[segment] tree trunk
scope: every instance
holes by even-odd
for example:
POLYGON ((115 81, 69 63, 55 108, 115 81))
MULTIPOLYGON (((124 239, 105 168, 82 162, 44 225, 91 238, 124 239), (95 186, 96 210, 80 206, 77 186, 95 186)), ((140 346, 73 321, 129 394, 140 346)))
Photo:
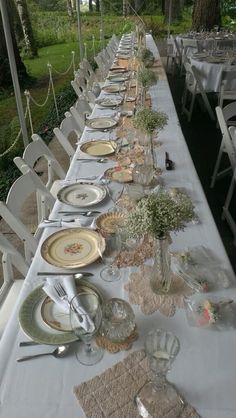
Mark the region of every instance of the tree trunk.
POLYGON ((202 29, 206 30, 210 30, 216 25, 220 27, 221 23, 220 0, 195 0, 194 7, 193 6, 192 25, 192 30, 196 31, 200 31, 202 29))
POLYGON ((142 6, 143 2, 142 0, 135 0, 135 7, 134 7, 136 12, 138 13, 140 10, 142 6))
POLYGON ((15 0, 15 1, 20 19, 23 32, 26 49, 28 53, 31 57, 33 57, 37 56, 37 49, 35 39, 34 39, 32 27, 29 14, 27 5, 26 0, 15 0))
POLYGON ((169 15, 170 1, 171 3, 171 22, 178 20, 180 20, 182 16, 181 8, 181 4, 180 0, 165 0, 165 21, 169 22, 168 21, 169 19, 169 15))
POLYGON ((66 0, 67 10, 68 15, 71 20, 73 17, 73 8, 71 0, 66 0))
MULTIPOLYGON (((1 15, 0 13, 0 88, 4 88, 12 86, 12 80, 9 63, 4 33, 1 15)), ((22 81, 27 78, 27 74, 26 69, 21 59, 18 48, 16 42, 14 30, 12 23, 12 13, 14 10, 13 4, 12 4, 11 0, 8 0, 7 5, 8 14, 9 18, 9 22, 11 27, 11 33, 14 51, 16 64, 19 80, 22 81)))
POLYGON ((89 0, 89 11, 92 12, 93 12, 93 5, 92 0, 89 0))
POLYGON ((100 0, 96 0, 96 12, 100 12, 100 0))

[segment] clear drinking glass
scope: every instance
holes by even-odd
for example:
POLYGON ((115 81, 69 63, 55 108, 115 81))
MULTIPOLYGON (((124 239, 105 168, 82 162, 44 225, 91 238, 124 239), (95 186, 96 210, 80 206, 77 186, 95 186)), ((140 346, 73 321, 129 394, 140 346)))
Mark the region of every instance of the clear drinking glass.
POLYGON ((74 296, 70 304, 70 319, 71 327, 76 336, 82 341, 78 343, 78 346, 76 352, 76 356, 78 361, 84 365, 93 365, 102 359, 104 353, 103 349, 97 346, 94 338, 98 331, 101 325, 102 319, 102 309, 100 299, 96 293, 88 291, 83 290, 74 296), (92 321, 92 326, 83 328, 81 325, 81 321, 85 318, 88 323, 88 319, 92 321), (82 308, 85 313, 81 313, 80 307, 82 308))
POLYGON ((117 233, 113 233, 105 236, 105 248, 103 252, 101 250, 100 255, 101 256, 103 263, 107 266, 100 272, 100 276, 104 281, 111 282, 119 280, 121 278, 121 274, 119 268, 114 265, 115 260, 118 256, 121 250, 121 239, 119 234, 117 233))
POLYGON ((117 298, 112 298, 105 303, 103 307, 103 317, 101 329, 101 334, 108 338, 111 341, 116 342, 120 342, 124 341, 131 335, 135 328, 135 316, 131 306, 125 300, 117 298))
POLYGON ((184 402, 174 386, 167 381, 166 376, 171 367, 173 362, 179 351, 180 345, 178 338, 170 332, 161 329, 157 329, 148 333, 145 342, 145 350, 147 358, 149 362, 150 368, 154 376, 153 380, 147 381, 140 389, 136 395, 134 400, 140 416, 151 418, 162 418, 168 416, 179 416, 184 406, 184 402))

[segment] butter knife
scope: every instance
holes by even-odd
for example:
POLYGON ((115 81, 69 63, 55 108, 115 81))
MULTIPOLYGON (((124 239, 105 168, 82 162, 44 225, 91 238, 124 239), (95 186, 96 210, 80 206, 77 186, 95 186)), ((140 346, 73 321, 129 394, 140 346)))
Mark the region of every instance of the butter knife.
POLYGON ((75 272, 77 273, 69 272, 37 272, 37 276, 50 276, 67 275, 73 275, 80 274, 85 277, 90 277, 94 276, 94 274, 89 272, 75 272))

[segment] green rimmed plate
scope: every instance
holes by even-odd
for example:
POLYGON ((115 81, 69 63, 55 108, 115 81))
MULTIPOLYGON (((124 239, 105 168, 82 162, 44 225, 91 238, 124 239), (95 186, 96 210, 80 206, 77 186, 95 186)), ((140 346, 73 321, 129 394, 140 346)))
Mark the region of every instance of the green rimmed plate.
MULTIPOLYGON (((19 316, 19 320, 21 327, 27 336, 33 340, 41 344, 57 345, 61 345, 70 343, 79 339, 72 331, 62 331, 55 329, 51 327, 43 320, 41 311, 43 305, 48 297, 43 290, 41 285, 35 289, 27 296, 22 305, 20 309, 19 316)), ((103 303, 103 297, 100 291, 96 287, 80 278, 76 283, 77 290, 86 290, 90 289, 92 293, 97 293, 100 299, 101 303, 103 303)))

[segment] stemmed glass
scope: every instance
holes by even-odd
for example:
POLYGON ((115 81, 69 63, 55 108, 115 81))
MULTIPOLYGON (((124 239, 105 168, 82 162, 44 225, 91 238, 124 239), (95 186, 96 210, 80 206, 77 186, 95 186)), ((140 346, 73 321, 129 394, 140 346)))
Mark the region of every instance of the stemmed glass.
POLYGON ((177 418, 185 405, 183 400, 173 385, 168 382, 166 376, 171 367, 173 362, 179 351, 180 345, 178 338, 170 332, 161 329, 157 329, 148 333, 145 342, 145 352, 152 372, 154 377, 153 380, 147 381, 141 388, 136 395, 134 400, 139 412, 142 417, 157 417, 168 416, 169 413, 174 411, 177 418))
POLYGON ((76 356, 78 361, 84 365, 93 365, 102 359, 104 353, 103 349, 97 346, 94 338, 98 331, 102 322, 102 310, 101 303, 99 297, 96 293, 89 291, 83 290, 75 295, 72 299, 70 303, 70 321, 71 327, 76 336, 82 341, 79 343, 76 352, 76 356), (92 322, 92 326, 81 327, 81 322, 86 322, 89 318, 92 322), (82 307, 84 313, 81 314, 79 307, 82 307))
POLYGON ((121 278, 121 274, 119 268, 114 265, 115 260, 118 256, 121 250, 121 239, 119 234, 115 232, 116 233, 108 234, 104 237, 105 239, 105 248, 103 251, 99 248, 100 255, 102 259, 103 263, 107 266, 105 268, 101 270, 100 275, 100 276, 104 281, 111 282, 119 280, 121 278))

